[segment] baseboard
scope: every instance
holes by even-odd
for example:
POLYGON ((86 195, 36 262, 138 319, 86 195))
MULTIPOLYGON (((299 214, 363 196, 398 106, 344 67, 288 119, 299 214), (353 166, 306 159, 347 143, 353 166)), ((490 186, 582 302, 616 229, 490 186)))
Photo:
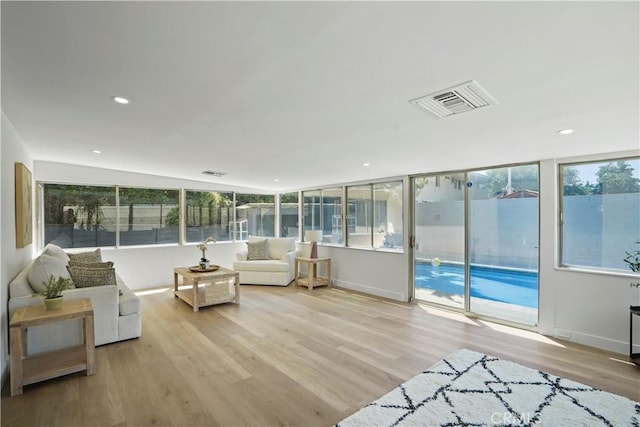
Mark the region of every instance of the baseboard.
MULTIPOLYGON (((581 333, 574 331, 560 330, 556 328, 553 332, 554 337, 584 345, 628 356, 629 350, 629 342, 616 340, 599 336, 581 333), (562 331, 565 333, 557 333, 562 331)), ((333 283, 337 286, 348 289, 395 300, 405 302, 407 301, 407 297, 401 293, 385 290, 364 285, 359 283, 355 283, 334 279, 333 283)), ((640 345, 634 345, 634 352, 640 353, 640 345)))
MULTIPOLYGON (((581 333, 573 331, 569 331, 571 335, 568 337, 563 335, 554 334, 555 337, 580 344, 601 349, 628 356, 629 352, 629 343, 627 342, 581 333)), ((634 352, 640 352, 640 345, 634 345, 634 352)))
POLYGON ((401 293, 390 291, 372 287, 357 283, 353 283, 334 279, 333 282, 335 285, 343 288, 361 292, 368 294, 382 297, 403 302, 407 302, 407 297, 401 293))

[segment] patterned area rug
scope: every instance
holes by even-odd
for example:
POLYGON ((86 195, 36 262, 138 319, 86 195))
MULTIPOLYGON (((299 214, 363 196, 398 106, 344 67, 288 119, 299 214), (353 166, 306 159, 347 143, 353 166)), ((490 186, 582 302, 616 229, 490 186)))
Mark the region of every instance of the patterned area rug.
POLYGON ((440 361, 428 370, 411 379, 336 425, 340 427, 357 426, 493 426, 497 425, 522 426, 538 425, 553 426, 640 426, 640 404, 626 398, 510 362, 462 348, 440 361))

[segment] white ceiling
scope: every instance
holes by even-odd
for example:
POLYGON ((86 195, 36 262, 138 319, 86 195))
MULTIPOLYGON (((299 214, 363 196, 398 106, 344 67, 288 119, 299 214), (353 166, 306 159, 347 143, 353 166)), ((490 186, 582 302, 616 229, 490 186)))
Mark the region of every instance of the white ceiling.
POLYGON ((417 173, 490 166, 550 158, 639 149, 639 73, 639 2, 96 2, 1 2, 2 108, 35 159, 100 167, 270 190, 286 190, 417 173), (500 105, 438 120, 407 101, 473 79, 498 100, 500 105), (122 107, 110 99, 114 94, 129 97, 132 103, 122 107), (219 179, 200 174, 205 168, 229 173, 219 179), (571 136, 558 136, 555 131, 569 127, 576 130, 571 136))

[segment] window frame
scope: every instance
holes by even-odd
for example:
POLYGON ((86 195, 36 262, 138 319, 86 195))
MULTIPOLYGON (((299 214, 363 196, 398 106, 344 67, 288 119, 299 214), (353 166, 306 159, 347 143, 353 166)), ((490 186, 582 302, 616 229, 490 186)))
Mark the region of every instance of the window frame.
MULTIPOLYGON (((112 190, 114 195, 115 225, 115 240, 114 245, 100 246, 75 246, 64 247, 69 249, 114 248, 153 247, 178 245, 182 246, 195 245, 200 242, 187 241, 186 220, 187 192, 218 193, 232 196, 230 218, 235 220, 237 216, 236 205, 236 196, 239 192, 177 188, 163 188, 128 185, 105 185, 74 183, 64 183, 48 181, 36 181, 35 186, 37 190, 36 199, 36 243, 41 250, 49 243, 46 239, 45 231, 46 225, 46 217, 45 212, 46 206, 45 199, 46 185, 65 187, 97 187, 112 190), (123 246, 120 242, 120 232, 124 227, 120 222, 120 211, 121 205, 120 192, 122 188, 164 191, 178 191, 178 241, 169 243, 135 244, 123 246)), ((279 235, 279 230, 276 230, 277 201, 276 194, 242 192, 243 195, 267 196, 273 198, 274 222, 274 235, 279 235)), ((230 239, 222 242, 233 242, 243 241, 247 239, 235 239, 230 233, 230 239)))
MULTIPOLYGON (((565 262, 565 253, 566 243, 564 235, 565 219, 564 169, 568 167, 574 167, 583 165, 612 163, 631 160, 640 162, 640 156, 625 156, 621 157, 611 157, 595 158, 587 160, 566 161, 558 162, 556 169, 556 183, 558 202, 558 206, 556 226, 557 234, 557 244, 558 252, 556 258, 556 268, 577 271, 587 271, 595 273, 611 275, 634 274, 627 269, 611 267, 603 267, 575 264, 565 262)), ((592 184, 597 186, 597 183, 592 184)))
MULTIPOLYGON (((127 186, 116 185, 115 187, 116 191, 116 220, 117 224, 116 229, 116 247, 154 246, 179 244, 180 240, 180 222, 178 217, 177 232, 177 238, 176 242, 146 243, 122 244, 122 238, 123 226, 129 226, 129 224, 122 223, 122 218, 121 209, 124 207, 121 200, 122 195, 121 193, 123 189, 133 189, 155 191, 162 192, 167 191, 176 192, 176 208, 180 208, 180 189, 170 189, 151 187, 127 186)), ((166 216, 165 218, 165 225, 166 223, 166 216)))
POLYGON ((278 215, 279 219, 278 224, 278 237, 295 237, 297 241, 301 241, 301 229, 302 231, 300 216, 300 201, 302 196, 300 191, 288 191, 290 192, 279 193, 278 195, 277 204, 279 207, 278 215), (292 204, 295 203, 296 207, 295 220, 296 218, 295 225, 297 229, 296 236, 283 236, 283 231, 285 226, 287 227, 289 226, 284 224, 289 222, 283 220, 285 215, 284 210, 284 204, 292 204), (292 195, 295 194, 296 202, 291 202, 283 201, 283 196, 285 196, 284 199, 288 198, 287 195, 292 195))
MULTIPOLYGON (((206 193, 210 194, 214 193, 223 196, 230 196, 229 206, 227 208, 231 207, 231 215, 227 222, 227 228, 229 228, 229 238, 226 240, 222 240, 219 235, 217 236, 212 236, 219 242, 233 242, 232 233, 230 229, 230 223, 235 221, 235 208, 234 204, 235 196, 235 192, 208 190, 204 190, 184 189, 184 200, 181 200, 182 204, 182 208, 180 209, 181 231, 185 234, 181 243, 186 245, 199 243, 199 241, 189 241, 188 234, 188 227, 198 227, 202 228, 202 224, 195 226, 197 225, 188 226, 188 193, 206 193)), ((203 236, 203 240, 207 238, 209 236, 203 236)), ((219 223, 220 227, 222 227, 222 223, 219 223)))
POLYGON ((323 206, 324 196, 323 191, 328 190, 334 191, 338 189, 342 189, 342 200, 341 219, 343 232, 341 243, 336 243, 326 242, 323 235, 323 244, 359 250, 371 250, 395 253, 405 253, 404 240, 404 236, 402 239, 402 245, 397 247, 386 247, 384 246, 376 247, 374 243, 374 233, 376 229, 374 225, 375 218, 371 218, 369 244, 353 246, 349 243, 349 235, 347 222, 349 197, 348 193, 350 188, 355 187, 368 187, 370 194, 369 201, 373 215, 376 199, 375 194, 376 186, 380 186, 386 184, 394 184, 399 186, 400 192, 399 199, 401 203, 399 214, 403 224, 398 225, 398 232, 404 235, 406 203, 405 186, 405 177, 394 177, 377 180, 319 188, 306 189, 301 191, 300 206, 302 213, 303 224, 301 228, 302 232, 302 241, 304 241, 304 231, 307 230, 308 222, 304 216, 306 206, 305 197, 319 197, 320 201, 320 227, 323 223, 323 206), (343 230, 347 230, 346 234, 343 230))
MULTIPOLYGON (((131 185, 96 185, 42 181, 37 181, 35 186, 38 190, 37 201, 37 241, 40 248, 44 247, 48 243, 45 239, 45 189, 46 185, 99 187, 113 189, 115 194, 116 226, 115 233, 116 237, 115 246, 94 246, 86 248, 125 248, 147 246, 151 247, 173 245, 194 245, 198 243, 188 241, 187 230, 187 192, 195 192, 229 194, 233 198, 231 208, 233 221, 237 220, 237 194, 273 197, 274 221, 273 235, 280 238, 281 230, 278 226, 281 222, 281 195, 297 193, 298 229, 297 241, 304 241, 304 233, 308 225, 305 216, 305 194, 309 194, 318 200, 319 208, 317 224, 312 225, 310 229, 318 228, 323 229, 323 208, 325 196, 333 198, 339 197, 341 209, 339 221, 342 229, 341 237, 339 242, 325 242, 325 244, 348 248, 348 233, 344 233, 347 211, 347 187, 352 186, 369 186, 371 190, 371 207, 373 212, 375 201, 374 190, 376 186, 391 183, 396 183, 400 185, 401 215, 404 229, 405 195, 405 177, 396 177, 360 183, 335 185, 314 189, 290 191, 283 193, 256 193, 194 189, 186 188, 167 188, 147 187, 131 185), (121 245, 120 240, 121 225, 120 220, 120 192, 121 188, 134 188, 163 191, 165 190, 178 191, 178 243, 162 243, 135 245, 121 245), (331 192, 330 196, 324 193, 331 192)), ((375 228, 372 221, 371 228, 371 245, 359 247, 356 249, 389 251, 396 253, 404 253, 404 245, 397 248, 375 247, 373 243, 373 233, 375 228)), ((244 241, 247 239, 238 239, 230 232, 228 242, 244 241)))
POLYGON ((358 184, 346 186, 347 208, 344 217, 347 224, 347 230, 345 244, 346 247, 363 249, 374 249, 373 238, 373 233, 375 217, 374 211, 373 192, 373 188, 374 184, 358 184), (356 205, 355 200, 361 200, 366 213, 366 208, 368 207, 369 213, 367 221, 363 226, 368 234, 369 234, 368 245, 360 245, 352 243, 355 239, 355 234, 366 234, 364 233, 357 233, 358 227, 358 214, 355 215, 355 221, 353 234, 350 230, 349 217, 351 204, 356 205), (368 198, 353 198, 354 202, 350 203, 352 199, 350 196, 351 191, 357 191, 361 193, 368 192, 368 198))

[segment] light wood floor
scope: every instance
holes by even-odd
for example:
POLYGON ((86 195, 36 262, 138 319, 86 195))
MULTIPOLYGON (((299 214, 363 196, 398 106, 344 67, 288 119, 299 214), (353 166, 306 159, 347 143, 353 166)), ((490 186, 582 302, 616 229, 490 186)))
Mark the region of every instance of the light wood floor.
POLYGON ((143 333, 140 339, 97 347, 97 375, 89 377, 79 373, 25 387, 24 395, 10 398, 6 381, 1 400, 1 426, 57 425, 64 426, 189 426, 194 425, 219 426, 331 426, 460 347, 491 354, 640 401, 640 368, 628 363, 625 356, 576 345, 418 305, 397 303, 332 288, 318 288, 312 291, 291 286, 286 288, 242 286, 240 306, 231 304, 205 308, 196 314, 182 301, 174 298, 170 290, 142 296, 143 333))

